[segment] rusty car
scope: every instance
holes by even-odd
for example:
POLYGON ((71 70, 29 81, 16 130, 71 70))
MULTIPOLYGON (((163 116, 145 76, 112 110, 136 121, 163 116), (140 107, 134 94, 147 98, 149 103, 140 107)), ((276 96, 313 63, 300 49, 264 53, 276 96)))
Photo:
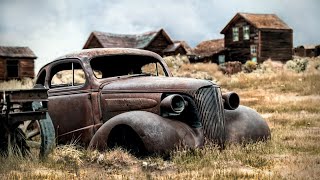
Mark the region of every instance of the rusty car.
POLYGON ((158 54, 144 50, 124 48, 97 48, 83 50, 65 55, 47 64, 40 69, 36 79, 36 84, 48 89, 48 110, 54 126, 58 144, 76 142, 85 147, 103 150, 120 146, 135 154, 156 153, 164 153, 172 150, 181 145, 190 148, 202 147, 206 142, 212 142, 222 147, 227 142, 238 142, 264 140, 270 138, 270 130, 264 119, 253 109, 240 105, 239 96, 233 92, 222 93, 218 85, 210 81, 189 78, 173 77, 166 63, 158 54))

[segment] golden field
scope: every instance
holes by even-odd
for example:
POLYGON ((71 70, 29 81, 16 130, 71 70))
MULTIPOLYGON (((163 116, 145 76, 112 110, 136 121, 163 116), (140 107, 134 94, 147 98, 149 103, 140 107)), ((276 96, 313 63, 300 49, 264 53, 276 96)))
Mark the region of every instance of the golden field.
MULTIPOLYGON (((213 81, 220 85, 223 91, 235 91, 240 95, 241 104, 249 106, 257 110, 267 120, 272 132, 272 137, 270 141, 244 145, 228 144, 226 149, 221 151, 212 144, 207 144, 203 149, 189 150, 177 150, 172 152, 170 160, 165 160, 157 156, 142 158, 137 158, 120 149, 100 153, 95 151, 88 151, 74 145, 58 146, 46 161, 39 161, 37 157, 25 157, 11 156, 7 158, 0 157, 0 179, 318 179, 320 174, 320 58, 307 59, 307 65, 302 72, 291 67, 289 63, 285 65, 276 62, 268 61, 262 64, 253 73, 240 73, 228 76, 222 74, 217 65, 200 63, 191 65, 181 58, 166 59, 175 76, 181 76, 208 79, 213 81)), ((18 81, 5 82, 0 84, 0 89, 32 87, 32 80, 23 80, 22 82, 18 81)))

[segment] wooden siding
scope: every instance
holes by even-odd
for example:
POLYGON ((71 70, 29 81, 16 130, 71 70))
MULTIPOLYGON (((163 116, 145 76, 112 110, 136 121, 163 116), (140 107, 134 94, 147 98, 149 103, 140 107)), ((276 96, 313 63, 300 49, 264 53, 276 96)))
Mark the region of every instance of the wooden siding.
POLYGON ((292 29, 291 29, 277 17, 274 15, 269 15, 265 14, 261 15, 257 14, 249 14, 251 20, 248 20, 248 15, 238 13, 228 24, 221 32, 224 36, 226 52, 226 61, 239 61, 243 63, 247 61, 256 57, 257 61, 260 63, 269 58, 275 60, 279 60, 284 61, 292 59, 293 37, 292 29), (243 33, 243 27, 249 25, 250 27, 250 36, 249 40, 244 40, 243 33), (232 29, 237 26, 239 29, 239 41, 233 41, 233 33, 232 29), (252 45, 256 45, 257 51, 255 54, 251 54, 251 50, 250 49, 252 45), (268 16, 270 21, 266 22, 267 20, 262 17, 268 16), (269 23, 268 28, 264 27, 264 23, 269 23), (279 20, 277 22, 271 21, 270 18, 279 20), (280 24, 281 26, 277 26, 280 24))
POLYGON ((294 49, 294 54, 295 56, 306 57, 314 57, 319 56, 320 52, 318 52, 319 50, 319 48, 306 49, 302 47, 298 47, 294 49))
POLYGON ((294 55, 296 56, 300 56, 301 57, 305 56, 305 49, 303 48, 295 48, 294 51, 294 55))
POLYGON ((320 45, 318 45, 317 47, 316 45, 315 52, 315 56, 320 56, 320 45))
POLYGON ((177 55, 177 54, 184 55, 187 53, 185 49, 184 48, 180 46, 180 47, 175 50, 174 54, 177 55))
POLYGON ((8 80, 18 78, 18 79, 27 78, 34 78, 35 74, 34 73, 34 60, 32 59, 27 59, 9 58, 0 58, 0 80, 8 80), (18 77, 8 77, 7 66, 7 60, 17 60, 18 62, 18 70, 17 68, 18 73, 18 77))
POLYGON ((260 54, 258 59, 259 63, 269 58, 273 60, 277 60, 284 61, 292 59, 292 31, 284 30, 269 30, 267 31, 261 31, 260 36, 260 44, 259 42, 260 50, 260 54))
POLYGON ((23 59, 19 61, 19 77, 22 78, 28 77, 33 78, 34 78, 34 60, 27 59, 23 59))
POLYGON ((101 44, 96 37, 97 36, 92 36, 92 38, 89 43, 88 46, 87 48, 86 46, 86 49, 95 48, 100 48, 103 46, 101 44))
POLYGON ((183 47, 179 46, 181 47, 178 47, 175 51, 171 52, 165 52, 164 55, 167 56, 178 55, 178 54, 182 55, 186 55, 187 52, 186 51, 183 47))
POLYGON ((0 80, 4 80, 6 77, 5 78, 6 72, 6 66, 5 59, 4 59, 0 57, 0 80))
POLYGON ((308 57, 315 57, 316 55, 315 49, 306 49, 305 52, 305 56, 308 57))
MULTIPOLYGON (((250 45, 257 45, 258 47, 259 41, 259 31, 243 19, 239 19, 236 24, 227 30, 226 34, 225 35, 225 47, 228 51, 228 56, 226 56, 226 61, 239 61, 243 63, 252 58, 251 54, 250 53, 250 45), (248 40, 244 40, 243 37, 243 26, 247 26, 245 25, 249 25, 250 29, 250 39, 248 40), (239 41, 233 41, 233 36, 232 27, 238 27, 239 29, 239 41)), ((259 54, 256 55, 259 56, 259 54)))
POLYGON ((159 34, 159 35, 155 37, 155 38, 145 49, 145 50, 149 50, 154 52, 160 55, 161 56, 163 56, 163 51, 168 45, 172 44, 172 43, 168 41, 166 37, 162 35, 162 33, 159 34))

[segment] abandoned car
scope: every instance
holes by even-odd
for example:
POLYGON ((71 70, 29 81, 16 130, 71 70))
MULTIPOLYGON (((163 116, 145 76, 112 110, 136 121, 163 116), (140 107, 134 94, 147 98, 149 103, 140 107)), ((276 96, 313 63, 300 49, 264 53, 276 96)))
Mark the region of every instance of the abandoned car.
POLYGON ((183 78, 173 77, 167 65, 159 55, 149 51, 123 48, 101 48, 82 50, 59 58, 41 68, 37 76, 36 84, 49 89, 48 94, 49 99, 48 104, 49 113, 53 122, 58 143, 67 143, 73 141, 77 142, 86 147, 102 150, 119 146, 123 147, 134 153, 160 153, 169 151, 181 145, 191 148, 201 147, 206 142, 210 141, 222 146, 229 141, 234 142, 263 140, 270 137, 270 131, 268 125, 257 112, 247 107, 239 105, 239 96, 232 92, 223 94, 219 86, 209 81, 189 78, 183 78))

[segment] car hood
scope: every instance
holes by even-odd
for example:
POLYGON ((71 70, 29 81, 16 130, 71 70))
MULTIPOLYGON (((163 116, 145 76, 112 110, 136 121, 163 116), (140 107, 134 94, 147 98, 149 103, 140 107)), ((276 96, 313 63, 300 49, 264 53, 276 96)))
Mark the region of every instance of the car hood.
POLYGON ((102 91, 125 91, 148 92, 164 92, 175 91, 196 90, 205 86, 212 86, 210 85, 218 86, 207 80, 202 80, 190 78, 168 77, 155 77, 149 76, 147 77, 136 77, 120 78, 117 80, 105 83, 102 86, 102 91))

